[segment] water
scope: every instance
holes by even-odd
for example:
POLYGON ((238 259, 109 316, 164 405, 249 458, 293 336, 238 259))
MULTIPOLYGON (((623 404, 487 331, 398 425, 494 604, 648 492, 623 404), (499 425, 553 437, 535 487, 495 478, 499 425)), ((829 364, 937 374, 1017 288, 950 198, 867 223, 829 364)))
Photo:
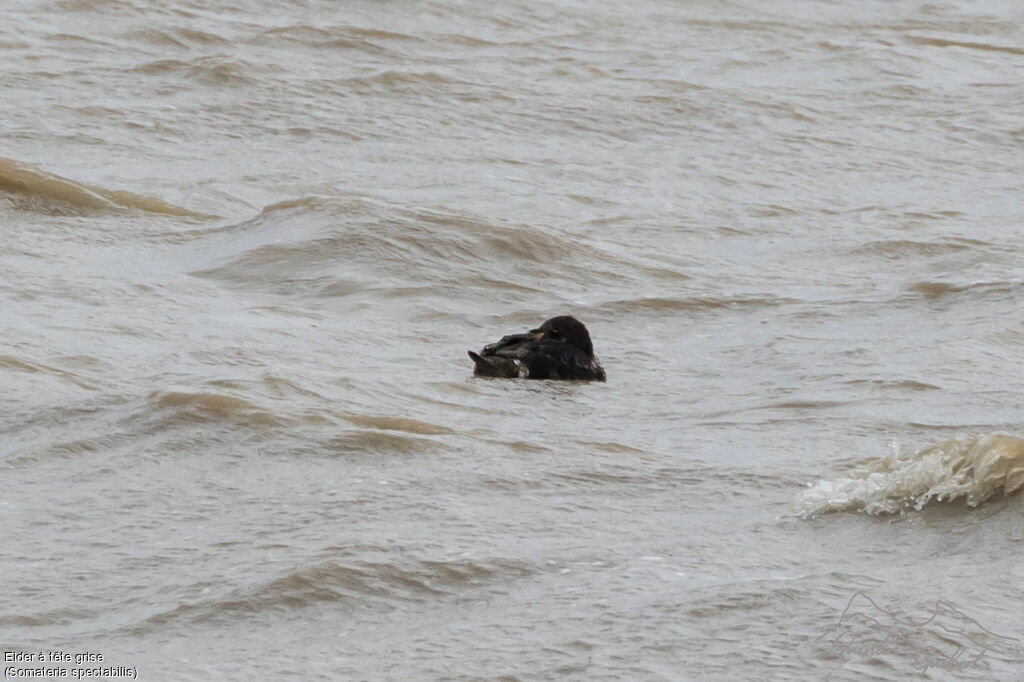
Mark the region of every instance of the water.
MULTIPOLYGON (((799 679, 1019 679, 1024 668, 1021 400, 1021 180, 1024 169, 1024 9, 1017 2, 756 2, 521 3, 395 2, 181 3, 75 0, 9 3, 0 31, 3 150, 0 154, 0 484, 0 646, 68 671, 129 669, 140 679, 799 679), (609 382, 585 384, 474 379, 466 352, 557 314, 574 314, 588 325, 609 382)), ((5 661, 9 676, 41 664, 5 661)))

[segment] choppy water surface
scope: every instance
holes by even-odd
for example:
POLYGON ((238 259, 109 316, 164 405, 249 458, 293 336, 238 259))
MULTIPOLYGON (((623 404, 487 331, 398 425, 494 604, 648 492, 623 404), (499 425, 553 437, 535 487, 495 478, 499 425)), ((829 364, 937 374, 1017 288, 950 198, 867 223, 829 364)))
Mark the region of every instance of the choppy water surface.
POLYGON ((497 2, 209 3, 73 0, 8 3, 0 30, 0 320, 1 644, 5 652, 93 652, 145 679, 695 679, 1020 679, 1024 665, 1024 431, 1021 423, 1024 263, 1024 5, 1008 0, 965 3, 783 1, 497 2), (595 385, 474 379, 465 351, 566 312, 588 323, 609 382, 595 385))

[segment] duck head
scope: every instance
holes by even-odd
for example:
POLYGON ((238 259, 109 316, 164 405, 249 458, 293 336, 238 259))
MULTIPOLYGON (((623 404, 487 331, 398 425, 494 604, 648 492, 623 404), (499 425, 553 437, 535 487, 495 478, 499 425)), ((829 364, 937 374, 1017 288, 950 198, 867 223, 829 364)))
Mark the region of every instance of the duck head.
POLYGON ((528 333, 530 337, 537 339, 548 339, 561 341, 569 344, 581 350, 589 357, 593 357, 593 345, 587 328, 578 320, 571 316, 557 316, 547 320, 537 329, 532 330, 528 333))

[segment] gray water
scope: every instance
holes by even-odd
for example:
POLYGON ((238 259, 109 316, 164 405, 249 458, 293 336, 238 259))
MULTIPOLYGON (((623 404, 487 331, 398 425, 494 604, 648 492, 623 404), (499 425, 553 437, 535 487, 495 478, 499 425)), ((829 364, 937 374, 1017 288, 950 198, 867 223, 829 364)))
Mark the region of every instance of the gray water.
POLYGON ((353 679, 880 680, 1020 680, 1024 669, 1024 453, 1021 295, 1024 291, 1024 5, 1008 0, 961 2, 787 0, 591 2, 169 2, 69 0, 5 3, 0 32, 0 647, 8 680, 40 668, 151 680, 353 679), (466 351, 566 313, 586 322, 609 378, 606 384, 475 379, 466 351), (88 660, 45 663, 56 654, 96 654, 88 660))

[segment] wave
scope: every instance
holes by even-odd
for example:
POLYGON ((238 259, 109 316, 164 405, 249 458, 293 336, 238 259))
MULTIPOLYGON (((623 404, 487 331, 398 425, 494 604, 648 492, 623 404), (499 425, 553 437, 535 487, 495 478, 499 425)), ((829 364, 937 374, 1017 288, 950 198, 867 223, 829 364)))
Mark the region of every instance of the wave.
POLYGON ((387 431, 398 431, 424 435, 439 435, 456 433, 452 429, 436 424, 404 417, 394 417, 350 414, 343 417, 348 421, 359 426, 387 431))
POLYGON ((123 37, 164 48, 169 47, 186 50, 198 45, 228 46, 232 43, 228 40, 215 34, 189 27, 181 27, 164 28, 152 27, 144 30, 129 32, 123 37))
POLYGON ((162 426, 216 422, 225 422, 254 427, 283 426, 290 425, 294 421, 284 417, 249 400, 228 394, 208 391, 171 391, 156 391, 149 396, 149 408, 163 417, 162 426))
POLYGON ((920 509, 933 502, 964 501, 973 508, 992 498, 1011 495, 1024 487, 1024 439, 1004 434, 988 434, 953 438, 906 455, 897 451, 891 456, 867 462, 836 478, 822 480, 812 485, 798 497, 795 504, 799 515, 806 518, 832 512, 857 511, 874 515, 891 514, 920 509))
POLYGON ((936 281, 921 281, 909 285, 908 289, 912 295, 918 295, 929 300, 933 300, 963 294, 968 294, 979 297, 996 296, 1004 297, 1016 295, 1021 286, 1021 282, 1011 281, 984 281, 962 282, 936 281))
POLYGON ((347 25, 337 25, 326 27, 316 27, 306 24, 296 24, 268 29, 260 33, 256 41, 262 43, 264 37, 268 37, 271 41, 278 41, 283 38, 307 44, 331 46, 342 40, 363 42, 373 40, 398 42, 421 43, 425 40, 415 35, 347 25))
POLYGON ((438 441, 425 437, 398 434, 398 433, 368 429, 347 429, 327 441, 320 453, 331 456, 352 457, 362 457, 370 454, 391 457, 395 455, 409 456, 426 454, 437 451, 443 447, 438 441))
POLYGON ((269 206, 253 219, 200 234, 188 247, 189 273, 243 289, 313 299, 327 299, 362 295, 410 298, 427 294, 452 300, 486 297, 489 307, 504 301, 521 306, 532 297, 548 310, 559 293, 571 302, 596 287, 618 292, 631 275, 639 280, 644 274, 638 265, 567 234, 528 225, 499 224, 462 213, 403 207, 363 195, 336 197, 306 197, 269 206))
POLYGON ((458 433, 444 426, 407 417, 338 412, 326 403, 326 398, 272 375, 267 375, 256 381, 210 381, 197 388, 183 387, 151 392, 136 415, 145 422, 148 429, 165 429, 179 426, 189 428, 201 425, 222 425, 263 431, 277 429, 329 427, 331 435, 316 452, 329 456, 350 456, 370 453, 411 455, 437 451, 446 447, 439 437, 458 433), (299 403, 290 398, 300 392, 317 403, 310 406, 307 400, 299 403), (274 390, 273 385, 285 383, 285 391, 274 390))
MULTIPOLYGON (((294 24, 268 29, 245 41, 253 45, 279 47, 282 42, 293 43, 305 48, 328 50, 352 50, 372 55, 401 61, 405 46, 426 43, 425 39, 415 35, 398 33, 375 29, 358 27, 347 25, 313 26, 306 24, 294 24)), ((454 37, 451 42, 462 44, 454 37)), ((470 41, 464 44, 474 45, 470 41)))
MULTIPOLYGON (((0 369, 6 369, 14 371, 36 374, 45 374, 65 380, 87 390, 97 390, 98 384, 80 376, 68 370, 53 366, 21 359, 10 355, 0 355, 0 369)), ((95 358, 78 357, 65 358, 70 362, 81 361, 85 364, 95 362, 95 358)))
POLYGON ((629 314, 641 312, 645 313, 664 314, 697 311, 713 311, 722 309, 739 310, 754 310, 766 308, 776 308, 783 305, 797 303, 795 299, 757 294, 753 295, 717 296, 650 297, 616 300, 603 303, 595 307, 600 311, 611 314, 629 314))
POLYGON ((906 35, 906 41, 921 45, 935 47, 957 47, 982 51, 997 52, 1013 55, 1024 55, 1024 47, 1013 45, 1000 45, 975 41, 969 41, 930 36, 906 35))
POLYGON ((142 64, 133 69, 139 73, 149 76, 160 75, 168 75, 198 82, 202 84, 218 87, 253 87, 258 81, 253 74, 257 69, 256 65, 246 61, 216 56, 206 56, 187 61, 176 59, 162 59, 142 64))
POLYGON ((110 190, 78 182, 46 172, 15 160, 0 157, 0 196, 6 196, 16 209, 51 215, 82 215, 116 213, 133 211, 182 217, 205 218, 209 217, 152 197, 144 196, 121 190, 110 190))
MULTIPOLYGON (((298 568, 281 576, 247 588, 238 588, 220 597, 180 605, 170 610, 150 616, 140 626, 140 630, 152 627, 162 628, 174 621, 197 623, 227 621, 233 622, 246 614, 258 615, 269 610, 295 610, 312 607, 322 603, 342 603, 354 608, 374 607, 388 609, 401 602, 419 602, 431 599, 456 597, 465 592, 484 585, 517 580, 532 573, 534 569, 522 562, 499 559, 495 560, 415 560, 398 562, 332 560, 298 568)), ((349 553, 353 548, 335 548, 349 553)))
POLYGON ((991 245, 987 242, 965 238, 951 238, 946 240, 924 241, 901 239, 887 239, 871 241, 853 249, 852 253, 879 257, 891 260, 901 260, 909 257, 922 256, 940 256, 991 245))

